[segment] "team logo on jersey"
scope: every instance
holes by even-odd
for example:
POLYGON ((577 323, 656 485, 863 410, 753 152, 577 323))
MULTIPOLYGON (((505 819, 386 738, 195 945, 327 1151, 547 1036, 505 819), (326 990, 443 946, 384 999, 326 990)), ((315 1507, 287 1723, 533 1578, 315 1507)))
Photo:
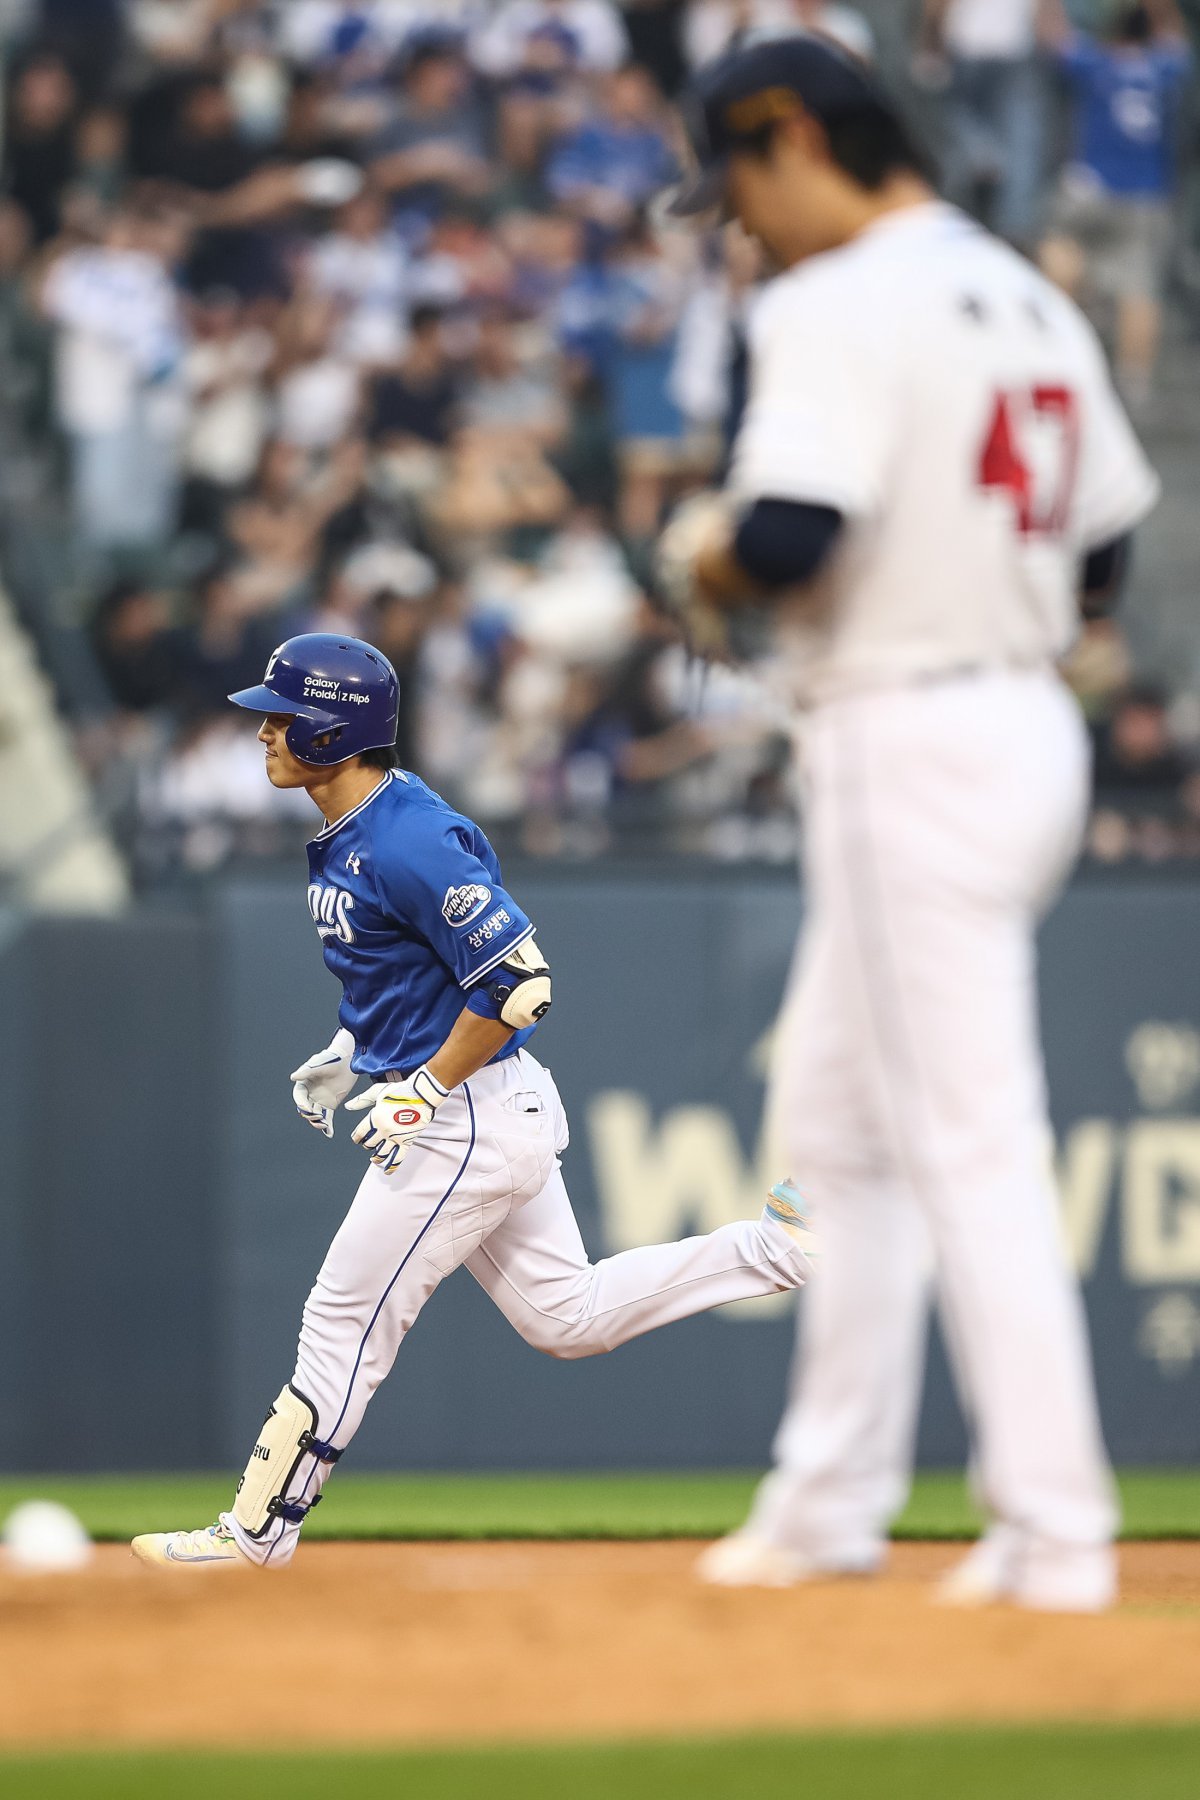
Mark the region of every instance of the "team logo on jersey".
POLYGON ((491 901, 491 890, 480 884, 469 884, 454 888, 447 889, 442 906, 443 916, 451 926, 460 927, 479 916, 491 901))
POLYGON ((361 858, 359 853, 352 852, 346 857, 345 868, 356 876, 360 875, 361 867, 361 858))
POLYGON ((327 887, 320 883, 310 883, 307 892, 309 911, 323 940, 334 936, 347 945, 355 944, 355 935, 350 923, 349 914, 354 906, 354 897, 345 890, 335 887, 327 887))

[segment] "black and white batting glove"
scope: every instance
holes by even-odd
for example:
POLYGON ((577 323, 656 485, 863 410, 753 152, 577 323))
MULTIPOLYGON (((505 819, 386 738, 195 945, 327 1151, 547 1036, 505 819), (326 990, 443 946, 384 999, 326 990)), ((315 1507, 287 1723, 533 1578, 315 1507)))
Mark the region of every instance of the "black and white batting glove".
POLYGON ((346 1111, 370 1111, 353 1132, 353 1141, 367 1150, 374 1165, 385 1173, 391 1173, 401 1163, 416 1139, 432 1120, 441 1104, 449 1097, 449 1091, 435 1079, 425 1065, 412 1075, 391 1083, 377 1083, 347 1103, 346 1111))
POLYGON ((342 1027, 327 1048, 315 1054, 291 1073, 294 1104, 301 1117, 329 1139, 334 1133, 333 1114, 352 1091, 358 1078, 350 1066, 356 1046, 352 1034, 342 1027))

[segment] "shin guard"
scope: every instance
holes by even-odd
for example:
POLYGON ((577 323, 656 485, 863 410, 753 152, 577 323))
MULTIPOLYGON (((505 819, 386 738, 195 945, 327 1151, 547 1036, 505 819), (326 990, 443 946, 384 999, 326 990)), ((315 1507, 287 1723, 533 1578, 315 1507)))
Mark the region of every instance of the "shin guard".
POLYGON ((260 1540, 277 1517, 299 1524, 321 1497, 319 1493, 306 1501, 288 1501, 286 1493, 304 1457, 313 1456, 322 1462, 335 1463, 342 1453, 317 1437, 318 1417, 314 1404, 289 1383, 271 1406, 246 1469, 238 1484, 232 1516, 249 1537, 260 1540))

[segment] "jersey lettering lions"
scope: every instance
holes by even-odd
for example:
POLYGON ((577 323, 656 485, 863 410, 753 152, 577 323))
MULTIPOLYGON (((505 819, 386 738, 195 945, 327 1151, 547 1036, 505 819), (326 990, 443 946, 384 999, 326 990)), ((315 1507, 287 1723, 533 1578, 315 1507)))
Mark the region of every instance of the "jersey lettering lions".
POLYGON ((1127 532, 1153 507, 1159 486, 1114 395, 1099 344, 1080 312, 1023 259, 949 206, 933 202, 885 218, 844 247, 812 259, 774 280, 761 295, 751 323, 752 390, 734 454, 731 488, 738 501, 773 498, 829 505, 843 513, 848 527, 822 587, 781 633, 798 697, 809 703, 974 667, 1043 665, 1068 649, 1077 627, 1080 562, 1087 552, 1127 532))
MULTIPOLYGON (((480 828, 453 810, 414 775, 389 772, 363 803, 310 841, 308 902, 328 967, 344 986, 338 1021, 356 1038, 355 1069, 370 1075, 416 1069, 443 1045, 462 1009, 479 997, 479 1010, 489 1012, 480 988, 487 975, 533 932, 531 922, 502 886, 499 862, 480 828)), ((533 1027, 513 1034, 495 1060, 514 1054, 531 1037, 533 1027)))

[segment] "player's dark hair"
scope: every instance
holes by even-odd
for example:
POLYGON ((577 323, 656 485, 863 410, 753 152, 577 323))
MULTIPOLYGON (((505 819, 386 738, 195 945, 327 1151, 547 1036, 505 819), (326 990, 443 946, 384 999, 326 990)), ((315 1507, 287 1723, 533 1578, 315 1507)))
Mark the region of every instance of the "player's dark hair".
POLYGON ((884 106, 868 106, 825 124, 826 134, 834 161, 861 186, 876 191, 894 173, 909 172, 930 180, 931 173, 924 155, 903 120, 884 106))
POLYGON ((387 770, 400 768, 400 759, 398 750, 395 745, 371 748, 361 753, 361 763, 363 767, 387 770))
MULTIPOLYGON (((875 192, 892 175, 905 170, 935 184, 930 161, 903 120, 887 106, 868 102, 833 120, 821 121, 834 162, 862 187, 875 192)), ((768 156, 777 126, 774 122, 736 146, 759 156, 768 156)))
POLYGON ((1150 8, 1141 0, 1136 3, 1125 5, 1118 13, 1113 23, 1112 34, 1116 42, 1135 45, 1146 45, 1154 40, 1156 33, 1155 21, 1150 8))

